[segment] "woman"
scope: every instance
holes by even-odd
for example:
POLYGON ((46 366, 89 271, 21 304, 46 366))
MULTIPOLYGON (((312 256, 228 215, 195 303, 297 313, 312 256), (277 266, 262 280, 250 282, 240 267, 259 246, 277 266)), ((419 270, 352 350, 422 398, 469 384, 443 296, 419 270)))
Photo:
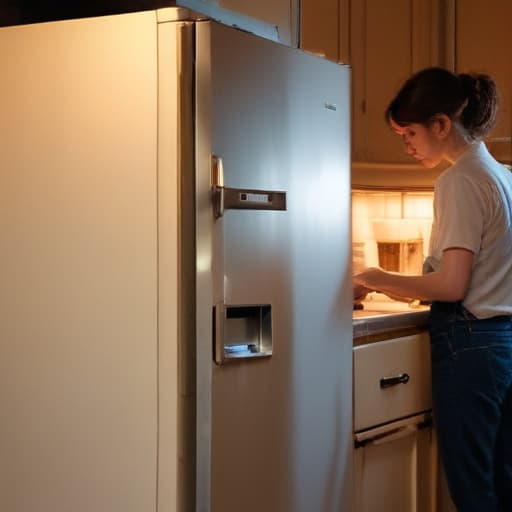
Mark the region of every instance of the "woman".
POLYGON ((497 93, 494 81, 486 75, 455 74, 440 68, 428 68, 412 76, 403 86, 386 110, 386 118, 390 126, 403 140, 406 152, 429 169, 446 160, 452 165, 436 179, 434 198, 434 215, 429 253, 421 276, 405 276, 370 267, 354 277, 355 297, 373 289, 395 297, 420 299, 431 302, 429 328, 431 340, 433 409, 441 456, 452 498, 459 512, 477 512, 512 511, 512 175, 488 153, 482 139, 494 126, 497 113, 497 93))

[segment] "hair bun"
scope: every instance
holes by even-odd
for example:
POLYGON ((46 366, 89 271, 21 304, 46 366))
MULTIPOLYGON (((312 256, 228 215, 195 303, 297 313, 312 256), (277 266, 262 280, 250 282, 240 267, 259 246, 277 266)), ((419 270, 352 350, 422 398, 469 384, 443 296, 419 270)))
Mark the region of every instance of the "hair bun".
POLYGON ((461 87, 465 95, 469 98, 474 95, 479 95, 478 90, 477 75, 465 73, 462 73, 458 75, 461 87))
POLYGON ((463 92, 467 99, 467 105, 462 112, 462 118, 464 126, 470 130, 475 136, 482 136, 490 131, 495 125, 497 118, 497 88, 493 79, 489 75, 474 73, 462 73, 458 75, 460 84, 463 92))

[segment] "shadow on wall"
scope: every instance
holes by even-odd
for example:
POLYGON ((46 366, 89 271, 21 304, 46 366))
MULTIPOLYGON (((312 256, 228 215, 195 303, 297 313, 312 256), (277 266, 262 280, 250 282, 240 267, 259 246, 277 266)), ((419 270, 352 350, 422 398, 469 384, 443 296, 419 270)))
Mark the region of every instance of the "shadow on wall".
POLYGON ((49 21, 75 18, 79 18, 133 12, 177 5, 175 0, 81 0, 77 1, 63 0, 0 0, 0 26, 5 26, 49 21))

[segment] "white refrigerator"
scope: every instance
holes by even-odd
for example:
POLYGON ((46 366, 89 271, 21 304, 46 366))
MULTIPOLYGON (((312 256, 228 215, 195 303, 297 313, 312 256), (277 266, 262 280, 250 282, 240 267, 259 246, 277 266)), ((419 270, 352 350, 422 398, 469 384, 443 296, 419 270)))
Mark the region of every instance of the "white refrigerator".
POLYGON ((349 68, 208 20, 194 21, 184 9, 172 8, 137 13, 0 28, 0 233, 0 510, 15 512, 144 512, 151 511, 274 512, 351 511, 352 505, 352 302, 351 298, 349 68))

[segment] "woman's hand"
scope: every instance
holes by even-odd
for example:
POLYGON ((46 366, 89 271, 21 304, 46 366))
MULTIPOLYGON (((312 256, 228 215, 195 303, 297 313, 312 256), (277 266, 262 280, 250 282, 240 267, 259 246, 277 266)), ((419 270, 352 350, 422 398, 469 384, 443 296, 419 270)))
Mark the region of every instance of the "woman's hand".
POLYGON ((367 268, 362 272, 357 274, 353 277, 354 285, 354 301, 356 302, 356 288, 366 290, 365 297, 368 292, 375 291, 380 291, 392 299, 398 301, 409 302, 413 299, 400 295, 396 295, 386 291, 381 290, 380 286, 384 284, 386 279, 392 274, 379 268, 367 268))
POLYGON ((363 301, 371 290, 361 285, 354 284, 353 291, 353 300, 355 304, 358 304, 363 301))
POLYGON ((382 269, 378 268, 370 267, 352 277, 353 278, 354 285, 360 286, 365 288, 369 291, 378 289, 379 280, 385 273, 382 269))

